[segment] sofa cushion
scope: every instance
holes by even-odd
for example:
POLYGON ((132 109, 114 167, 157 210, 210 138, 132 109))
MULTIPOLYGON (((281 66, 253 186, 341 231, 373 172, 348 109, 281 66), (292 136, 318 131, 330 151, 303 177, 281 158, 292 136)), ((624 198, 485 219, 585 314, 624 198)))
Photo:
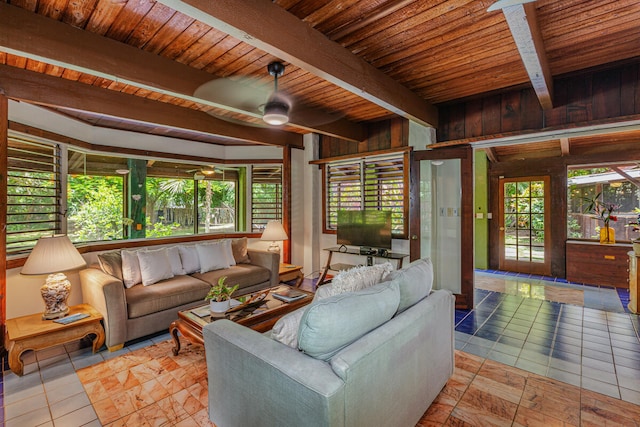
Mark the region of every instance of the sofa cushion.
POLYGON ((196 249, 195 245, 180 245, 178 247, 182 264, 185 274, 191 274, 200 271, 200 265, 198 253, 196 249))
POLYGON ((275 323, 271 331, 270 337, 273 339, 293 348, 298 348, 298 332, 300 323, 305 310, 309 307, 305 306, 283 316, 275 323))
POLYGON ((371 266, 362 266, 356 267, 340 272, 335 276, 330 285, 326 285, 322 286, 317 289, 315 299, 325 298, 345 292, 351 292, 369 287, 381 282, 393 269, 392 263, 387 262, 382 264, 378 264, 371 266))
POLYGON ((234 258, 232 247, 232 243, 230 239, 223 239, 222 243, 224 250, 225 255, 227 259, 229 266, 233 266, 236 265, 235 256, 234 258))
POLYGON ((411 263, 403 269, 393 271, 387 276, 385 280, 392 280, 397 282, 400 290, 400 301, 398 309, 398 314, 425 297, 431 292, 433 284, 433 267, 430 258, 422 258, 411 263))
POLYGON ((341 349, 387 321, 396 313, 400 298, 398 287, 395 281, 379 283, 371 287, 354 292, 347 292, 314 302, 307 309, 302 317, 298 334, 298 348, 312 357, 323 360, 327 360, 341 349))
POLYGON ((162 280, 165 280, 174 277, 166 248, 161 248, 161 249, 142 251, 138 251, 137 253, 143 285, 146 286, 154 284, 162 280))
POLYGON ((266 268, 251 264, 238 264, 222 270, 215 270, 204 273, 194 273, 192 276, 212 285, 217 283, 219 278, 224 276, 228 277, 225 282, 228 286, 240 285, 236 295, 240 295, 242 288, 270 281, 271 272, 266 268))
POLYGON ((99 254, 97 256, 99 264, 103 272, 112 276, 122 281, 123 280, 122 271, 122 258, 120 249, 115 251, 110 251, 99 254))
POLYGON ((204 243, 196 245, 200 267, 200 272, 205 273, 209 271, 230 268, 224 242, 216 242, 214 243, 204 243))
POLYGON ((247 250, 248 240, 245 236, 241 238, 237 238, 231 239, 232 251, 236 264, 243 263, 250 263, 250 261, 247 250))
POLYGON ((169 261, 171 265, 171 269, 174 275, 182 275, 186 274, 184 270, 180 256, 179 247, 177 246, 173 246, 166 248, 169 261))
POLYGON ((178 307, 182 305, 201 300, 204 305, 205 303, 204 299, 210 288, 209 284, 190 276, 176 276, 170 279, 156 283, 152 286, 135 286, 125 290, 128 318, 135 318, 178 307))
MULTIPOLYGON (((341 272, 330 284, 324 285, 318 288, 314 296, 314 301, 316 301, 346 292, 350 292, 372 286, 380 282, 393 268, 389 262, 372 266, 356 267, 346 271, 341 272)), ((292 347, 297 348, 297 342, 298 332, 303 310, 299 309, 280 318, 273 327, 271 337, 276 340, 292 347)))
POLYGON ((122 272, 123 280, 125 287, 130 288, 142 282, 142 278, 137 253, 137 251, 121 250, 122 264, 122 272))

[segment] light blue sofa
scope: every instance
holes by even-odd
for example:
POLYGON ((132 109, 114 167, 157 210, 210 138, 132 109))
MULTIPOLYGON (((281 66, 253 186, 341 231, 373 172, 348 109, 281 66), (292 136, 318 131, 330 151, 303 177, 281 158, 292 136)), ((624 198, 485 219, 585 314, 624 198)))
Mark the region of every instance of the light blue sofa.
POLYGON ((454 371, 454 296, 446 290, 431 291, 431 278, 421 279, 422 271, 411 270, 413 262, 406 271, 400 270, 389 280, 365 289, 332 296, 312 303, 303 310, 297 341, 300 350, 227 320, 216 321, 203 329, 208 370, 209 412, 211 420, 219 427, 262 426, 415 426, 454 371), (389 312, 392 317, 367 332, 366 322, 379 323, 389 312))

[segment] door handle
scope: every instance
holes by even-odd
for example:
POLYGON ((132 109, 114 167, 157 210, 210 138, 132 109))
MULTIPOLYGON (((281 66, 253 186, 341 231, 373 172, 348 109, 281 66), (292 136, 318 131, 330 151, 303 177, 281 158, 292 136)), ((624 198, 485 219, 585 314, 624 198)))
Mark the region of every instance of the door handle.
POLYGON ((411 236, 411 240, 417 240, 418 238, 418 236, 414 234, 414 235, 411 236))
POLYGON ((506 229, 503 227, 498 228, 501 230, 499 231, 503 231, 506 229))

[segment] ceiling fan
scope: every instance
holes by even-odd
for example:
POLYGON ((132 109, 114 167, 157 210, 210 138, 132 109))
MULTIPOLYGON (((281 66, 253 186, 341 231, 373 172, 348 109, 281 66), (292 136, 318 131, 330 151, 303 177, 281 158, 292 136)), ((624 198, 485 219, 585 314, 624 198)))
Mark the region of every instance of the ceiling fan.
POLYGON ((226 170, 237 170, 237 168, 231 167, 224 167, 219 165, 207 164, 208 165, 203 165, 196 168, 185 171, 188 173, 193 173, 196 180, 200 180, 204 179, 208 177, 212 177, 217 174, 224 176, 226 170))
POLYGON ((235 117, 217 114, 213 110, 208 113, 224 120, 250 126, 279 126, 288 123, 304 126, 314 126, 330 123, 343 117, 343 113, 329 113, 303 105, 293 97, 278 88, 278 79, 284 74, 285 66, 281 61, 273 61, 267 65, 267 71, 274 78, 273 89, 264 83, 264 79, 248 78, 220 78, 205 83, 196 89, 194 96, 220 104, 223 109, 262 120, 259 122, 248 122, 235 117))

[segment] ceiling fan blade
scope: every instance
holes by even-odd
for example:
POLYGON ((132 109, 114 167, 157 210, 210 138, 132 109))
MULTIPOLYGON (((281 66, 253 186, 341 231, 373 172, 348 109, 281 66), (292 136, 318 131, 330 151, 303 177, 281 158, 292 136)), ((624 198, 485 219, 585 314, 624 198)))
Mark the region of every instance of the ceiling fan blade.
POLYGON ((225 106, 230 107, 238 112, 248 112, 256 114, 260 114, 259 107, 266 102, 270 94, 270 90, 266 85, 259 81, 247 78, 238 79, 220 78, 204 83, 195 90, 194 96, 225 106))

